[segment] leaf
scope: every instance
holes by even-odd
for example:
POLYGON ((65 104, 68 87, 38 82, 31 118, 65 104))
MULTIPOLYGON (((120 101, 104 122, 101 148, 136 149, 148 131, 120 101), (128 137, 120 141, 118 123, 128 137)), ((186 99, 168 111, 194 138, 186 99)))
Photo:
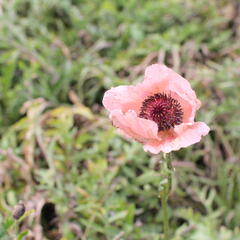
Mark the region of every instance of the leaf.
POLYGON ((9 229, 14 225, 15 221, 11 218, 7 218, 4 223, 3 225, 5 230, 8 230, 9 229))
POLYGON ((160 182, 160 178, 161 176, 157 173, 154 171, 149 170, 149 171, 146 172, 137 178, 136 181, 139 184, 143 184, 156 182, 160 182))
POLYGON ((17 240, 23 240, 23 239, 28 233, 27 229, 26 231, 22 232, 17 236, 17 240))
POLYGON ((126 211, 122 211, 115 214, 107 220, 109 220, 109 223, 111 223, 124 218, 128 215, 128 211, 124 210, 126 211))

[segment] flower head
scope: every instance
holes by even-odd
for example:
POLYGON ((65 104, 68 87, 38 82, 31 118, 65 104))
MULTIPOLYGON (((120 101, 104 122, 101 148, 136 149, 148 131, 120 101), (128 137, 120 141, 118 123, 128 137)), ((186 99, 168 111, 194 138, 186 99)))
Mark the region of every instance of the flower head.
POLYGON ((144 81, 134 86, 120 86, 109 90, 104 94, 103 101, 103 105, 109 112, 110 118, 115 126, 127 137, 132 138, 140 142, 144 145, 144 150, 156 154, 160 152, 168 152, 189 146, 200 141, 202 136, 207 135, 210 129, 204 122, 194 122, 195 115, 200 106, 200 102, 197 98, 188 81, 169 68, 164 65, 154 64, 146 68, 144 81))

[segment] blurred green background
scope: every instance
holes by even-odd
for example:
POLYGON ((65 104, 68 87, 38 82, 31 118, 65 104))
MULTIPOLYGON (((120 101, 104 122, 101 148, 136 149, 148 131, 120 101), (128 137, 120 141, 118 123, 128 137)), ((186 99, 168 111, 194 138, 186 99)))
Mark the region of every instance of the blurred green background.
POLYGON ((0 239, 21 239, 146 240, 162 240, 162 215, 158 189, 161 176, 153 167, 162 156, 151 156, 143 151, 141 144, 128 141, 119 136, 111 125, 102 106, 103 93, 111 87, 140 82, 143 78, 144 69, 152 63, 163 62, 188 79, 202 102, 202 107, 197 116, 197 120, 206 122, 211 128, 211 133, 198 144, 174 153, 175 174, 170 199, 171 230, 172 240, 240 240, 240 234, 240 70, 240 2, 236 0, 152 0, 2 0, 0 6, 0 239), (11 217, 13 208, 21 199, 28 209, 37 209, 20 224, 14 224, 11 217))

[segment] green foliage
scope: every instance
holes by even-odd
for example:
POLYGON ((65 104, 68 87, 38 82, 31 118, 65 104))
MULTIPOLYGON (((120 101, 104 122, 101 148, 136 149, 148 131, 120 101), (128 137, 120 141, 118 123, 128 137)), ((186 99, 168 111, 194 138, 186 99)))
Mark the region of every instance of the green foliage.
POLYGON ((27 230, 21 231, 18 233, 17 234, 16 228, 17 224, 19 224, 28 216, 33 213, 33 210, 31 210, 27 212, 17 220, 15 220, 11 217, 12 218, 8 217, 4 219, 1 218, 1 214, 0 216, 0 220, 1 224, 0 229, 0 239, 7 240, 10 238, 16 237, 14 238, 17 240, 24 240, 24 237, 27 236, 28 232, 27 230))
POLYGON ((210 125, 212 131, 202 142, 174 154, 174 165, 176 169, 173 181, 173 190, 170 198, 171 228, 172 240, 238 240, 240 236, 240 167, 239 163, 240 127, 239 37, 240 33, 235 12, 237 8, 234 1, 180 0, 156 1, 130 0, 126 1, 94 0, 8 0, 0 9, 0 135, 0 239, 9 239, 9 235, 19 239, 36 232, 35 226, 42 225, 45 239, 53 239, 60 234, 62 239, 105 240, 143 240, 147 239, 158 240, 162 239, 162 216, 159 191, 162 176, 153 168, 162 156, 149 156, 138 143, 125 140, 117 135, 101 106, 102 95, 106 89, 121 84, 130 84, 140 81, 146 66, 157 61, 163 61, 190 80, 203 104, 196 118, 210 125), (23 221, 24 225, 11 219, 9 211, 19 200, 23 200, 30 209, 35 208, 36 212, 23 221), (47 210, 55 221, 47 221, 40 210, 45 203, 52 203, 56 210, 47 210))

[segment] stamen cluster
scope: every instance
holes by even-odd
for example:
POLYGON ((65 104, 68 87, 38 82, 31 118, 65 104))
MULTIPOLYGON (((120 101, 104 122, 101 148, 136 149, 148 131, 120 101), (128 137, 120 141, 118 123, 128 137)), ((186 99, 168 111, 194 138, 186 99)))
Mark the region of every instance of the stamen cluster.
POLYGON ((176 99, 172 98, 170 94, 161 93, 157 93, 153 95, 144 100, 141 107, 139 117, 146 119, 151 120, 157 123, 159 132, 160 131, 168 130, 171 128, 182 123, 183 115, 183 111, 181 105, 176 99))

